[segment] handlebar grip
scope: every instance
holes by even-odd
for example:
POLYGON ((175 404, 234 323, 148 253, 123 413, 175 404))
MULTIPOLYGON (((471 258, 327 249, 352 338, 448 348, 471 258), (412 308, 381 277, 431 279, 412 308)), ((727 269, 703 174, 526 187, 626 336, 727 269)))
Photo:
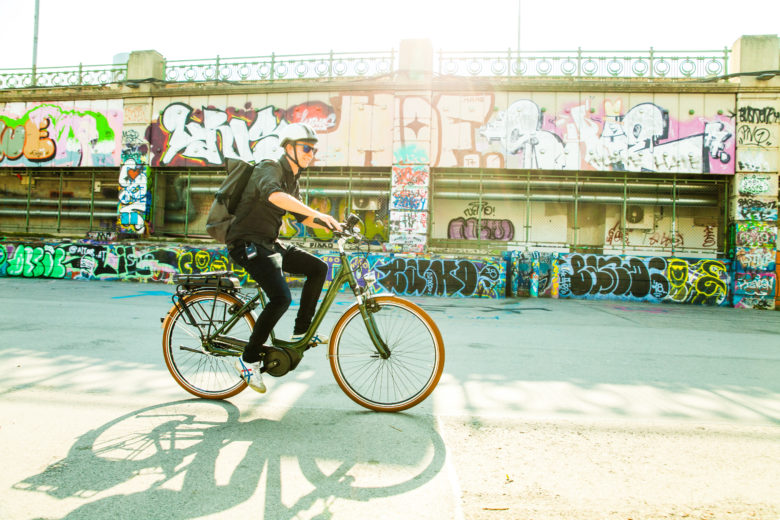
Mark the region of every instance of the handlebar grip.
POLYGON ((320 225, 331 231, 337 231, 337 229, 329 225, 324 221, 318 217, 314 217, 313 219, 313 223, 320 225))

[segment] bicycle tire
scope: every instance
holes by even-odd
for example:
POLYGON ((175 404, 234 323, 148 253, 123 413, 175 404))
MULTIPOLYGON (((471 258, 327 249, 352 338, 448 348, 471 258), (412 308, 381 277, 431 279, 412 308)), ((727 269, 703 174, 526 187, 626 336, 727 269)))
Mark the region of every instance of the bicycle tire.
MULTIPOLYGON (((202 350, 199 327, 188 322, 188 317, 182 306, 173 305, 163 323, 163 353, 167 368, 174 379, 182 388, 191 394, 204 399, 223 399, 231 397, 243 391, 247 385, 239 376, 234 367, 236 356, 211 354, 202 350)), ((236 297, 222 292, 206 291, 198 291, 182 298, 181 305, 187 307, 200 326, 208 326, 209 322, 218 327, 230 318, 229 309, 236 304, 239 308, 243 303, 236 297)), ((248 311, 231 329, 230 336, 247 341, 256 321, 248 311)))
POLYGON ((388 359, 380 358, 363 321, 358 304, 351 306, 338 321, 333 330, 329 347, 329 360, 332 372, 340 388, 356 403, 371 410, 385 412, 397 412, 413 407, 427 398, 437 385, 443 371, 445 354, 443 341, 439 329, 431 317, 417 305, 397 296, 379 296, 374 298, 380 309, 372 314, 379 333, 392 352, 388 359))

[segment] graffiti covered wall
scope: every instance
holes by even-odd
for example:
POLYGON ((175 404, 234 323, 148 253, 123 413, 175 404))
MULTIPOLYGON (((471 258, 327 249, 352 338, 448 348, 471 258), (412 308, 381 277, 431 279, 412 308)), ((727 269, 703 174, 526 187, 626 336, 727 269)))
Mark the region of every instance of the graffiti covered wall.
POLYGON ((278 133, 290 123, 301 122, 309 124, 320 134, 326 134, 336 127, 336 115, 332 106, 320 101, 302 103, 285 109, 270 105, 254 108, 253 102, 248 100, 242 107, 191 106, 185 102, 178 101, 170 102, 160 112, 157 121, 152 124, 148 133, 152 146, 152 166, 180 166, 221 165, 227 158, 241 159, 248 162, 258 162, 263 159, 278 154, 278 133))
POLYGON ((85 167, 116 166, 120 165, 121 141, 123 124, 122 99, 88 101, 43 103, 37 102, 0 104, 0 166, 49 167, 85 167))
POLYGON ((723 261, 707 259, 699 260, 659 257, 633 257, 570 254, 560 257, 560 297, 595 299, 610 298, 659 303, 670 302, 711 305, 726 305, 729 292, 730 276, 726 265, 723 261))
POLYGON ((510 295, 519 296, 552 297, 559 298, 559 265, 557 253, 547 253, 519 251, 513 251, 506 254, 509 275, 510 295))
POLYGON ((726 97, 720 99, 689 95, 651 95, 644 101, 636 101, 634 96, 615 94, 571 94, 560 93, 551 97, 540 95, 536 98, 515 100, 479 129, 480 136, 487 140, 491 149, 501 153, 508 167, 531 169, 713 173, 734 173, 734 123, 728 115, 734 100, 726 97))
POLYGON ((762 96, 740 95, 737 100, 737 173, 735 177, 736 193, 732 201, 732 216, 735 236, 734 245, 735 272, 734 283, 734 308, 775 309, 777 279, 776 268, 778 206, 778 136, 780 132, 780 112, 775 102, 762 96))
POLYGON ((389 93, 311 93, 302 102, 294 95, 251 95, 241 106, 212 104, 209 98, 155 99, 155 118, 148 132, 153 154, 152 166, 193 166, 222 164, 227 157, 254 161, 278 153, 278 132, 292 121, 311 124, 324 138, 315 166, 382 166, 423 164, 433 167, 461 167, 707 173, 735 173, 734 96, 713 94, 649 94, 641 96, 618 93, 537 93, 522 99, 508 93, 432 93, 426 96, 389 93))
MULTIPOLYGON (((76 243, 48 242, 23 243, 5 242, 0 244, 0 276, 84 280, 157 282, 171 283, 175 273, 193 274, 208 271, 232 270, 243 283, 253 281, 242 268, 231 261, 224 248, 201 248, 184 246, 83 242, 76 243)), ((393 255, 370 254, 352 256, 353 261, 362 263, 363 270, 374 270, 378 290, 411 296, 477 297, 498 298, 505 296, 506 276, 503 259, 494 257, 450 259, 431 257, 397 257, 393 255)), ((320 252, 316 254, 330 266, 326 288, 335 275, 340 263, 338 253, 320 252)))
MULTIPOLYGON (((611 299, 660 303, 670 302, 701 305, 727 305, 732 276, 726 264, 721 260, 547 253, 531 252, 511 252, 502 257, 472 257, 450 258, 427 255, 400 255, 375 253, 351 255, 351 261, 359 263, 361 272, 374 271, 377 289, 407 296, 471 297, 501 298, 507 295, 587 299, 611 299)), ((84 242, 75 243, 1 243, 0 248, 0 276, 86 280, 109 280, 171 283, 174 273, 192 274, 207 271, 233 270, 243 283, 252 281, 241 267, 232 263, 224 248, 202 248, 183 246, 84 242)), ((737 292, 744 295, 776 290, 775 276, 735 273, 737 292)), ((329 265, 328 284, 333 279, 340 263, 338 253, 320 251, 316 254, 329 265)))

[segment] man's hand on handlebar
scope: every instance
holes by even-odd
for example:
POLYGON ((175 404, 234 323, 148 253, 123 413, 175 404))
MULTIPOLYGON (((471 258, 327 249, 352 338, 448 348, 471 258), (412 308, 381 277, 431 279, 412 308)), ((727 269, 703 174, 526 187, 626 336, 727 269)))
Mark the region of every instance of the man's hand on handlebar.
POLYGON ((313 220, 314 223, 332 231, 342 231, 342 224, 330 215, 323 213, 319 213, 318 216, 314 217, 313 220))

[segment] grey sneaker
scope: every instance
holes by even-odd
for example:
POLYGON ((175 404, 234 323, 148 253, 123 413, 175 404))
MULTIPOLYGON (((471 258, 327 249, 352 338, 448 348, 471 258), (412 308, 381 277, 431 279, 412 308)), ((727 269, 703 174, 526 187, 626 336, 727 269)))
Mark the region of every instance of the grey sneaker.
POLYGON ((238 372, 240 377, 254 390, 260 393, 266 393, 266 387, 263 382, 261 372, 261 362, 250 363, 244 362, 240 356, 235 363, 235 367, 238 372))
MULTIPOLYGON (((325 344, 329 343, 329 336, 319 333, 315 333, 315 334, 310 341, 310 343, 315 344, 325 344)), ((293 334, 290 341, 292 342, 296 342, 302 339, 305 335, 305 332, 300 334, 293 334)))

